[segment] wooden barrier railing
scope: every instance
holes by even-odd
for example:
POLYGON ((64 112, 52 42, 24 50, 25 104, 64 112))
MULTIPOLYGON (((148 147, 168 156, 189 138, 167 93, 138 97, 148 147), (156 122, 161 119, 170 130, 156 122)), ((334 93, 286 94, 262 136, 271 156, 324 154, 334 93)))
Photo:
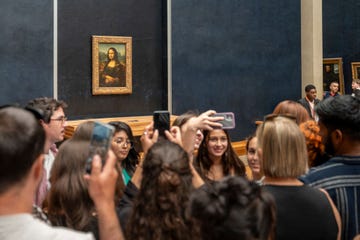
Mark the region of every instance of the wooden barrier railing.
MULTIPOLYGON (((86 121, 99 121, 105 123, 107 123, 111 121, 122 121, 128 124, 131 128, 135 137, 138 137, 142 135, 145 128, 153 119, 153 116, 134 116, 132 117, 124 117, 102 118, 97 118, 78 120, 73 120, 67 121, 67 125, 65 128, 65 139, 66 139, 70 138, 73 134, 77 127, 77 126, 86 121)), ((246 155, 246 141, 244 140, 242 141, 232 142, 232 145, 234 149, 238 156, 246 155)), ((171 115, 170 121, 173 122, 177 116, 175 115, 171 115)))
MULTIPOLYGON (((97 118, 78 120, 74 120, 66 121, 67 125, 65 128, 65 139, 66 139, 70 138, 73 134, 77 127, 77 126, 86 121, 98 121, 103 123, 107 123, 111 121, 120 121, 124 122, 128 124, 132 130, 134 136, 137 137, 142 135, 145 128, 153 119, 153 118, 152 114, 151 116, 142 116, 124 117, 102 118, 97 118)), ((171 115, 170 120, 171 124, 174 121, 177 116, 175 115, 171 115)))
POLYGON ((237 154, 239 156, 246 155, 246 140, 241 140, 243 141, 232 142, 232 146, 237 154))

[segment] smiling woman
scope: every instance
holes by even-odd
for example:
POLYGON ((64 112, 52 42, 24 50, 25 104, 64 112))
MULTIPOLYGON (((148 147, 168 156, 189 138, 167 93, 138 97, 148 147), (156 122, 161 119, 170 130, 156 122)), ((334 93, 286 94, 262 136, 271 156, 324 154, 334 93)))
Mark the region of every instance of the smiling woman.
POLYGON ((125 87, 126 84, 125 79, 125 65, 119 61, 119 56, 118 52, 115 47, 110 47, 107 51, 107 60, 103 62, 100 66, 99 74, 100 82, 100 87, 125 87))
POLYGON ((108 36, 92 36, 92 42, 93 78, 93 89, 92 91, 94 95, 115 94, 119 94, 132 93, 132 37, 108 36))
POLYGON ((246 170, 244 164, 239 158, 232 147, 230 137, 227 131, 223 129, 215 129, 211 131, 204 131, 204 139, 201 144, 199 148, 197 157, 194 163, 195 167, 203 178, 204 179, 210 181, 217 181, 223 178, 228 175, 246 176, 246 170))

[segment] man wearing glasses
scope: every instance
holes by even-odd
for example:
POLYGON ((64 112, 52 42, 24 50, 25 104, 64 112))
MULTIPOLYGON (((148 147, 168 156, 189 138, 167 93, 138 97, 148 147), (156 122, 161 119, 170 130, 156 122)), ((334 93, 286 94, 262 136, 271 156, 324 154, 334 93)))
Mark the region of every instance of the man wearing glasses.
POLYGON ((64 137, 66 122, 67 119, 65 115, 64 110, 68 105, 64 102, 52 98, 42 97, 40 98, 36 98, 30 101, 27 105, 27 107, 33 108, 42 112, 43 116, 39 120, 46 133, 46 138, 44 150, 45 156, 43 166, 44 164, 44 175, 39 187, 35 200, 35 204, 41 207, 42 203, 46 196, 47 191, 50 187, 50 181, 49 183, 50 173, 57 151, 55 143, 63 141, 64 137))

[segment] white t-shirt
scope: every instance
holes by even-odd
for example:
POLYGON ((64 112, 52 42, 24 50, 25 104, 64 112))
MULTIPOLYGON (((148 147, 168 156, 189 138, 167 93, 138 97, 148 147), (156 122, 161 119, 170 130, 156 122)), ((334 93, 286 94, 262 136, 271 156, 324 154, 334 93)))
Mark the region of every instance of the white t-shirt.
POLYGON ((31 214, 16 214, 12 215, 0 216, 0 240, 28 240, 32 239, 43 240, 93 240, 95 239, 92 233, 88 233, 80 232, 69 229, 62 227, 56 227, 50 226, 43 222, 39 220, 34 218, 31 214))
POLYGON ((44 164, 44 169, 46 170, 47 182, 47 187, 48 191, 50 189, 50 185, 51 185, 49 181, 50 177, 50 173, 55 159, 55 157, 52 151, 50 150, 49 149, 49 153, 44 155, 44 161, 43 166, 44 164))

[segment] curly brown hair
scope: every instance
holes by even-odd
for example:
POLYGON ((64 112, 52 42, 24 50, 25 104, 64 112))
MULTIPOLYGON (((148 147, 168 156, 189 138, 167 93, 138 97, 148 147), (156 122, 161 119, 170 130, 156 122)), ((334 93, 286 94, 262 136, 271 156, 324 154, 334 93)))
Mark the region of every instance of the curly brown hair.
POLYGON ((328 160, 328 159, 325 153, 325 147, 319 134, 320 129, 318 125, 315 121, 311 120, 305 122, 300 124, 300 126, 299 126, 305 137, 308 154, 308 163, 309 167, 314 167, 320 165, 328 160))
POLYGON ((126 235, 127 239, 166 240, 175 240, 198 239, 198 227, 188 215, 185 211, 189 202, 189 197, 192 190, 192 176, 189 164, 189 159, 187 153, 177 144, 167 141, 161 141, 154 144, 149 150, 143 164, 143 176, 139 193, 135 201, 133 211, 126 229, 126 235))
POLYGON ((216 182, 208 188, 200 188, 193 192, 190 199, 190 207, 191 215, 200 222, 202 238, 208 240, 231 239, 236 239, 251 240, 249 239, 267 240, 274 239, 276 219, 276 205, 273 196, 258 184, 241 177, 226 176, 223 180, 216 182))

